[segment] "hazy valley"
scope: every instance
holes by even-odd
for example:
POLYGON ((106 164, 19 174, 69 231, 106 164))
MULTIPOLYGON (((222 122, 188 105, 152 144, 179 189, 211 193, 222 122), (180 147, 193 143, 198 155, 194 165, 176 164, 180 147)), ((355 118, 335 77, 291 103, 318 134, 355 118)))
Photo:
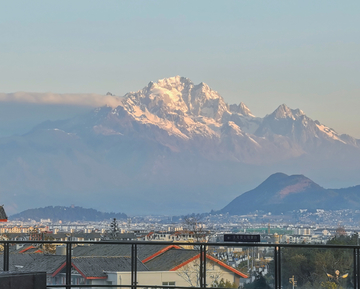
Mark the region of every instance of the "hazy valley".
POLYGON ((178 76, 150 83, 141 90, 125 94, 116 105, 100 107, 85 114, 67 120, 43 122, 22 136, 0 138, 0 179, 2 200, 11 214, 25 209, 51 205, 65 205, 74 204, 106 211, 123 212, 127 214, 145 214, 158 213, 178 215, 194 212, 207 212, 211 210, 219 210, 240 194, 252 189, 273 173, 281 171, 287 174, 303 174, 324 187, 339 188, 357 185, 360 171, 360 141, 348 135, 339 134, 319 121, 310 119, 303 111, 282 105, 263 118, 254 116, 245 104, 229 105, 219 94, 204 83, 196 85, 189 79, 178 76))

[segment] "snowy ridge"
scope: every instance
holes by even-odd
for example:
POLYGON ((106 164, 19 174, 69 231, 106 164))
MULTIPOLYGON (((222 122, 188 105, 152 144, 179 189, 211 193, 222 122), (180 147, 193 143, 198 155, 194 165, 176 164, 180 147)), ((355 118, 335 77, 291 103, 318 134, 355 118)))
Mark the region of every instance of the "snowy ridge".
MULTIPOLYGON (((259 123, 259 119, 252 115, 250 110, 243 103, 229 107, 218 93, 210 88, 207 84, 203 83, 196 85, 187 78, 176 76, 163 79, 156 82, 150 82, 148 86, 136 92, 132 92, 125 95, 121 105, 128 114, 135 120, 143 124, 153 125, 163 130, 165 130, 171 135, 175 135, 185 140, 200 137, 220 138, 220 131, 223 124, 230 122, 237 122, 229 119, 237 117, 246 130, 251 127, 251 131, 255 131, 259 123)), ((114 108, 112 113, 115 114, 118 108, 114 108)))
POLYGON ((340 137, 336 131, 331 128, 328 127, 324 125, 317 122, 316 121, 316 125, 320 132, 324 133, 325 135, 334 140, 339 141, 345 144, 346 144, 346 142, 340 138, 340 137))
POLYGON ((271 114, 266 116, 263 120, 259 128, 255 134, 259 136, 265 136, 271 134, 279 135, 287 137, 302 145, 302 146, 312 144, 320 145, 320 143, 327 141, 337 142, 353 146, 358 146, 357 141, 350 137, 348 142, 347 138, 340 135, 334 130, 322 124, 318 121, 315 121, 306 116, 302 110, 298 109, 291 109, 284 104, 282 104, 271 114))
MULTIPOLYGON (((283 104, 270 114, 263 118, 255 117, 244 103, 228 105, 219 93, 213 90, 205 83, 195 84, 188 78, 176 76, 151 82, 141 90, 128 93, 120 99, 120 105, 114 108, 108 107, 102 107, 94 110, 88 120, 81 120, 80 128, 86 123, 85 131, 90 127, 95 135, 131 137, 154 142, 166 147, 175 152, 188 151, 197 153, 208 159, 223 160, 258 164, 263 163, 269 163, 283 159, 288 159, 310 154, 324 147, 328 150, 328 156, 345 145, 360 149, 360 141, 346 135, 340 135, 335 131, 317 121, 310 119, 301 109, 292 109, 283 104)), ((80 131, 69 131, 81 134, 80 131)))
MULTIPOLYGON (((280 171, 311 174, 327 186, 342 187, 349 183, 353 186, 358 184, 360 169, 360 141, 348 135, 340 135, 334 130, 321 123, 310 118, 301 109, 292 109, 283 104, 263 118, 254 116, 244 103, 228 105, 220 94, 204 83, 195 84, 187 78, 177 76, 150 83, 140 90, 128 93, 121 98, 110 96, 117 105, 101 106, 85 114, 65 120, 43 122, 24 135, 2 138, 0 176, 3 203, 23 209, 36 199, 36 206, 43 206, 61 201, 82 204, 88 207, 100 203, 108 210, 117 211, 120 207, 131 210, 131 214, 152 214, 160 212, 180 215, 198 211, 203 212, 224 206, 227 198, 232 198, 250 188, 272 172, 280 171)), ((292 194, 288 189, 280 192, 281 200, 296 197, 300 193, 292 194)), ((288 176, 277 174, 269 187, 288 176)), ((254 211, 260 208, 251 198, 245 204, 255 204, 254 211)), ((242 200, 234 209, 247 207, 242 200)), ((355 189, 349 188, 353 192, 349 200, 356 199, 355 189)), ((339 208, 339 198, 334 198, 334 207, 339 208)), ((320 197, 320 207, 329 200, 320 197)), ((311 192, 307 196, 314 205, 311 192)), ((257 198, 270 205, 266 198, 257 198)), ((290 204, 299 204, 293 198, 290 204)), ((260 192, 267 193, 262 187, 260 192)), ((340 196, 344 190, 338 190, 340 196)))

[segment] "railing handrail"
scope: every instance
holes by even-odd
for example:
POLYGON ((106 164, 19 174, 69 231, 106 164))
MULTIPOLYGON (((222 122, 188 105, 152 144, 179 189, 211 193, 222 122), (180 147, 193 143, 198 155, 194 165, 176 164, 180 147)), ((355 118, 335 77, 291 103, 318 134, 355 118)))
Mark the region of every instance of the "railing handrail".
MULTIPOLYGON (((281 263, 280 252, 282 248, 304 248, 335 249, 352 249, 354 253, 354 289, 360 289, 360 245, 319 244, 282 244, 259 242, 261 243, 229 242, 194 242, 150 241, 126 240, 81 241, 69 240, 66 241, 55 240, 0 240, 0 244, 4 245, 3 260, 3 271, 9 271, 10 248, 10 244, 61 244, 66 246, 66 255, 64 255, 67 264, 72 264, 72 245, 90 244, 93 245, 127 245, 131 246, 131 284, 125 285, 71 285, 71 266, 66 266, 66 284, 62 285, 47 285, 47 288, 63 288, 70 289, 75 287, 80 288, 100 287, 103 288, 121 288, 125 287, 135 289, 146 287, 151 288, 170 288, 170 285, 165 286, 141 285, 137 285, 137 245, 166 245, 193 246, 200 251, 200 286, 191 288, 198 289, 212 289, 206 285, 206 258, 202 257, 207 254, 208 247, 266 247, 274 249, 274 260, 275 264, 274 281, 275 289, 281 289, 281 263)), ((190 287, 174 286, 174 288, 188 288, 190 287)))
POLYGON ((0 244, 38 244, 80 244, 117 244, 130 245, 134 244, 139 245, 174 245, 174 244, 182 246, 211 246, 218 247, 216 246, 247 247, 295 247, 318 248, 323 248, 325 249, 332 248, 353 249, 360 248, 360 244, 356 245, 329 244, 309 244, 279 243, 280 244, 273 243, 269 243, 261 242, 257 243, 235 242, 185 242, 187 241, 182 242, 174 241, 176 242, 168 241, 140 241, 134 240, 130 241, 126 240, 98 241, 80 241, 68 240, 64 241, 58 240, 0 240, 0 244))

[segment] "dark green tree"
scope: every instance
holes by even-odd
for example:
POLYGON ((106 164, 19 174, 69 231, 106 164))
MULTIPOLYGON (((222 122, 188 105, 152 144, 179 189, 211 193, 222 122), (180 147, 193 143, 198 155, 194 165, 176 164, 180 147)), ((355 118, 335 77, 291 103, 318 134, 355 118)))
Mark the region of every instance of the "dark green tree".
MULTIPOLYGON (((323 288, 328 287, 334 283, 340 288, 353 288, 353 249, 343 248, 327 248, 329 249, 304 247, 300 248, 294 247, 281 248, 281 284, 284 286, 289 285, 289 278, 294 276, 297 282, 298 288, 323 288), (345 278, 339 278, 333 277, 338 269, 340 276, 348 276, 345 278)), ((358 234, 351 235, 353 236, 338 235, 329 240, 327 244, 346 245, 356 245, 358 242, 358 234)), ((269 273, 266 277, 272 281, 274 277, 274 262, 272 261, 269 267, 269 273)))
POLYGON ((113 219, 110 225, 110 239, 116 239, 118 235, 119 231, 118 224, 116 218, 113 218, 113 219))
POLYGON ((244 289, 270 289, 272 288, 267 282, 263 275, 261 273, 257 275, 253 283, 245 284, 244 289))

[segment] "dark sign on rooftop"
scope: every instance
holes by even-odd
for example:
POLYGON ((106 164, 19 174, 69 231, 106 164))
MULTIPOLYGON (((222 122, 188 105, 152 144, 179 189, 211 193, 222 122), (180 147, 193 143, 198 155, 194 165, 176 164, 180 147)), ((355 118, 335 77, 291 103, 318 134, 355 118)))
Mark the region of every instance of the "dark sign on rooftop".
POLYGON ((260 242, 260 235, 246 234, 224 234, 224 242, 260 242))

